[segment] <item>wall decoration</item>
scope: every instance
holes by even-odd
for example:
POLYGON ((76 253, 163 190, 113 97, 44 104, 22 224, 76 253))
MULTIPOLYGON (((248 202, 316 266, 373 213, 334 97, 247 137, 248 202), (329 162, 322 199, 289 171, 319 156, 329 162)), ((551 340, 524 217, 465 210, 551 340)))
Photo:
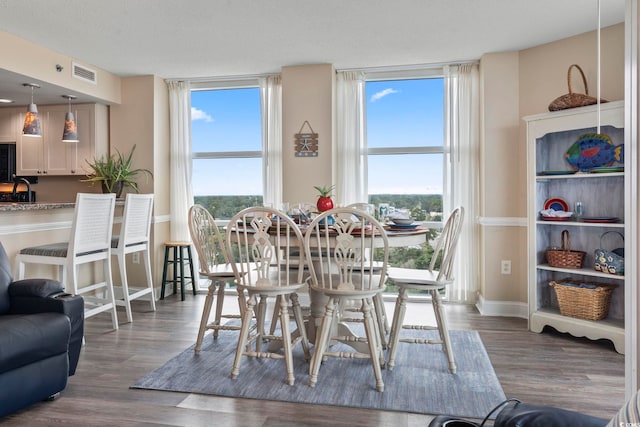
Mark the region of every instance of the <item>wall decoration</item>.
POLYGON ((295 134, 295 157, 318 157, 318 133, 315 133, 311 127, 308 121, 305 120, 299 131, 299 133, 295 134), (310 132, 303 132, 306 125, 310 132))

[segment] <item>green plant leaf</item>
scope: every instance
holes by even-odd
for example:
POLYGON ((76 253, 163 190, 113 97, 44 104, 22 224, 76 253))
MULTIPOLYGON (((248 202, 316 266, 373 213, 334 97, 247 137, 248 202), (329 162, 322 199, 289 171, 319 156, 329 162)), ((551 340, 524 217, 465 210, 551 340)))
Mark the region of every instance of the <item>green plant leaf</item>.
POLYGON ((106 158, 103 156, 91 162, 87 160, 90 171, 81 182, 89 182, 93 184, 99 183, 104 185, 108 192, 112 192, 116 183, 122 182, 124 186, 128 186, 137 193, 139 188, 136 178, 140 175, 145 175, 148 181, 149 177, 153 177, 152 172, 147 169, 141 168, 133 169, 133 155, 137 146, 134 144, 131 150, 125 157, 120 151, 116 149, 116 153, 106 158))

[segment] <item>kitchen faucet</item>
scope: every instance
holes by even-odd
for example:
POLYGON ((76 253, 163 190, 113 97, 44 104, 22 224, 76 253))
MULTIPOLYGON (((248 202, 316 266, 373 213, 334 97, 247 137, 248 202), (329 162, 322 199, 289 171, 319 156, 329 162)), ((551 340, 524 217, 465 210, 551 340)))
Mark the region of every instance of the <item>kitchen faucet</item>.
POLYGON ((17 194, 17 188, 20 183, 24 183, 27 187, 27 202, 31 202, 32 200, 32 194, 30 182, 25 178, 23 177, 18 177, 14 174, 12 177, 14 181, 14 184, 12 192, 12 200, 14 201, 18 201, 17 194))

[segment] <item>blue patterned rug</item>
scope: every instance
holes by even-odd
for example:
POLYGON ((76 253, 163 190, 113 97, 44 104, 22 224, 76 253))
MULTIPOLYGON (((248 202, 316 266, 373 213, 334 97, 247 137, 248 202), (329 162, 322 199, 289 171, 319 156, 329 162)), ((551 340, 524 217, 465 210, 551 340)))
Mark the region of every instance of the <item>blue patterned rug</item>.
MULTIPOLYGON (((238 332, 222 330, 218 339, 214 341, 210 333, 206 335, 200 355, 194 354, 193 345, 134 384, 131 388, 160 390, 243 398, 341 406, 435 415, 446 414, 467 417, 482 418, 496 405, 506 398, 477 332, 456 330, 450 332, 457 368, 456 375, 449 372, 446 357, 440 345, 425 345, 399 344, 394 370, 383 370, 385 392, 377 393, 372 369, 368 359, 344 359, 330 358, 321 367, 315 389, 308 386, 308 364, 304 359, 301 346, 297 345, 294 352, 295 386, 286 385, 284 360, 243 358, 238 379, 232 380, 229 376, 233 362, 238 332)), ((426 336, 437 331, 405 331, 403 336, 426 336)))

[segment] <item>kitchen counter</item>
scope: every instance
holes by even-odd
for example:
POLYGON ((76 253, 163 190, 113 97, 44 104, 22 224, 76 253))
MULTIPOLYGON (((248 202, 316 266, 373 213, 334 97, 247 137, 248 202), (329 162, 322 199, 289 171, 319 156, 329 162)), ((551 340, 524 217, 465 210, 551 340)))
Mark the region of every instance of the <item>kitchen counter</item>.
POLYGON ((75 208, 75 202, 35 202, 31 203, 27 202, 0 202, 0 212, 30 211, 47 210, 65 208, 75 208))
MULTIPOLYGON (((67 208, 75 208, 75 202, 4 202, 0 202, 0 212, 8 212, 31 211, 53 210, 67 208)), ((115 207, 124 206, 124 199, 116 199, 115 207)))

